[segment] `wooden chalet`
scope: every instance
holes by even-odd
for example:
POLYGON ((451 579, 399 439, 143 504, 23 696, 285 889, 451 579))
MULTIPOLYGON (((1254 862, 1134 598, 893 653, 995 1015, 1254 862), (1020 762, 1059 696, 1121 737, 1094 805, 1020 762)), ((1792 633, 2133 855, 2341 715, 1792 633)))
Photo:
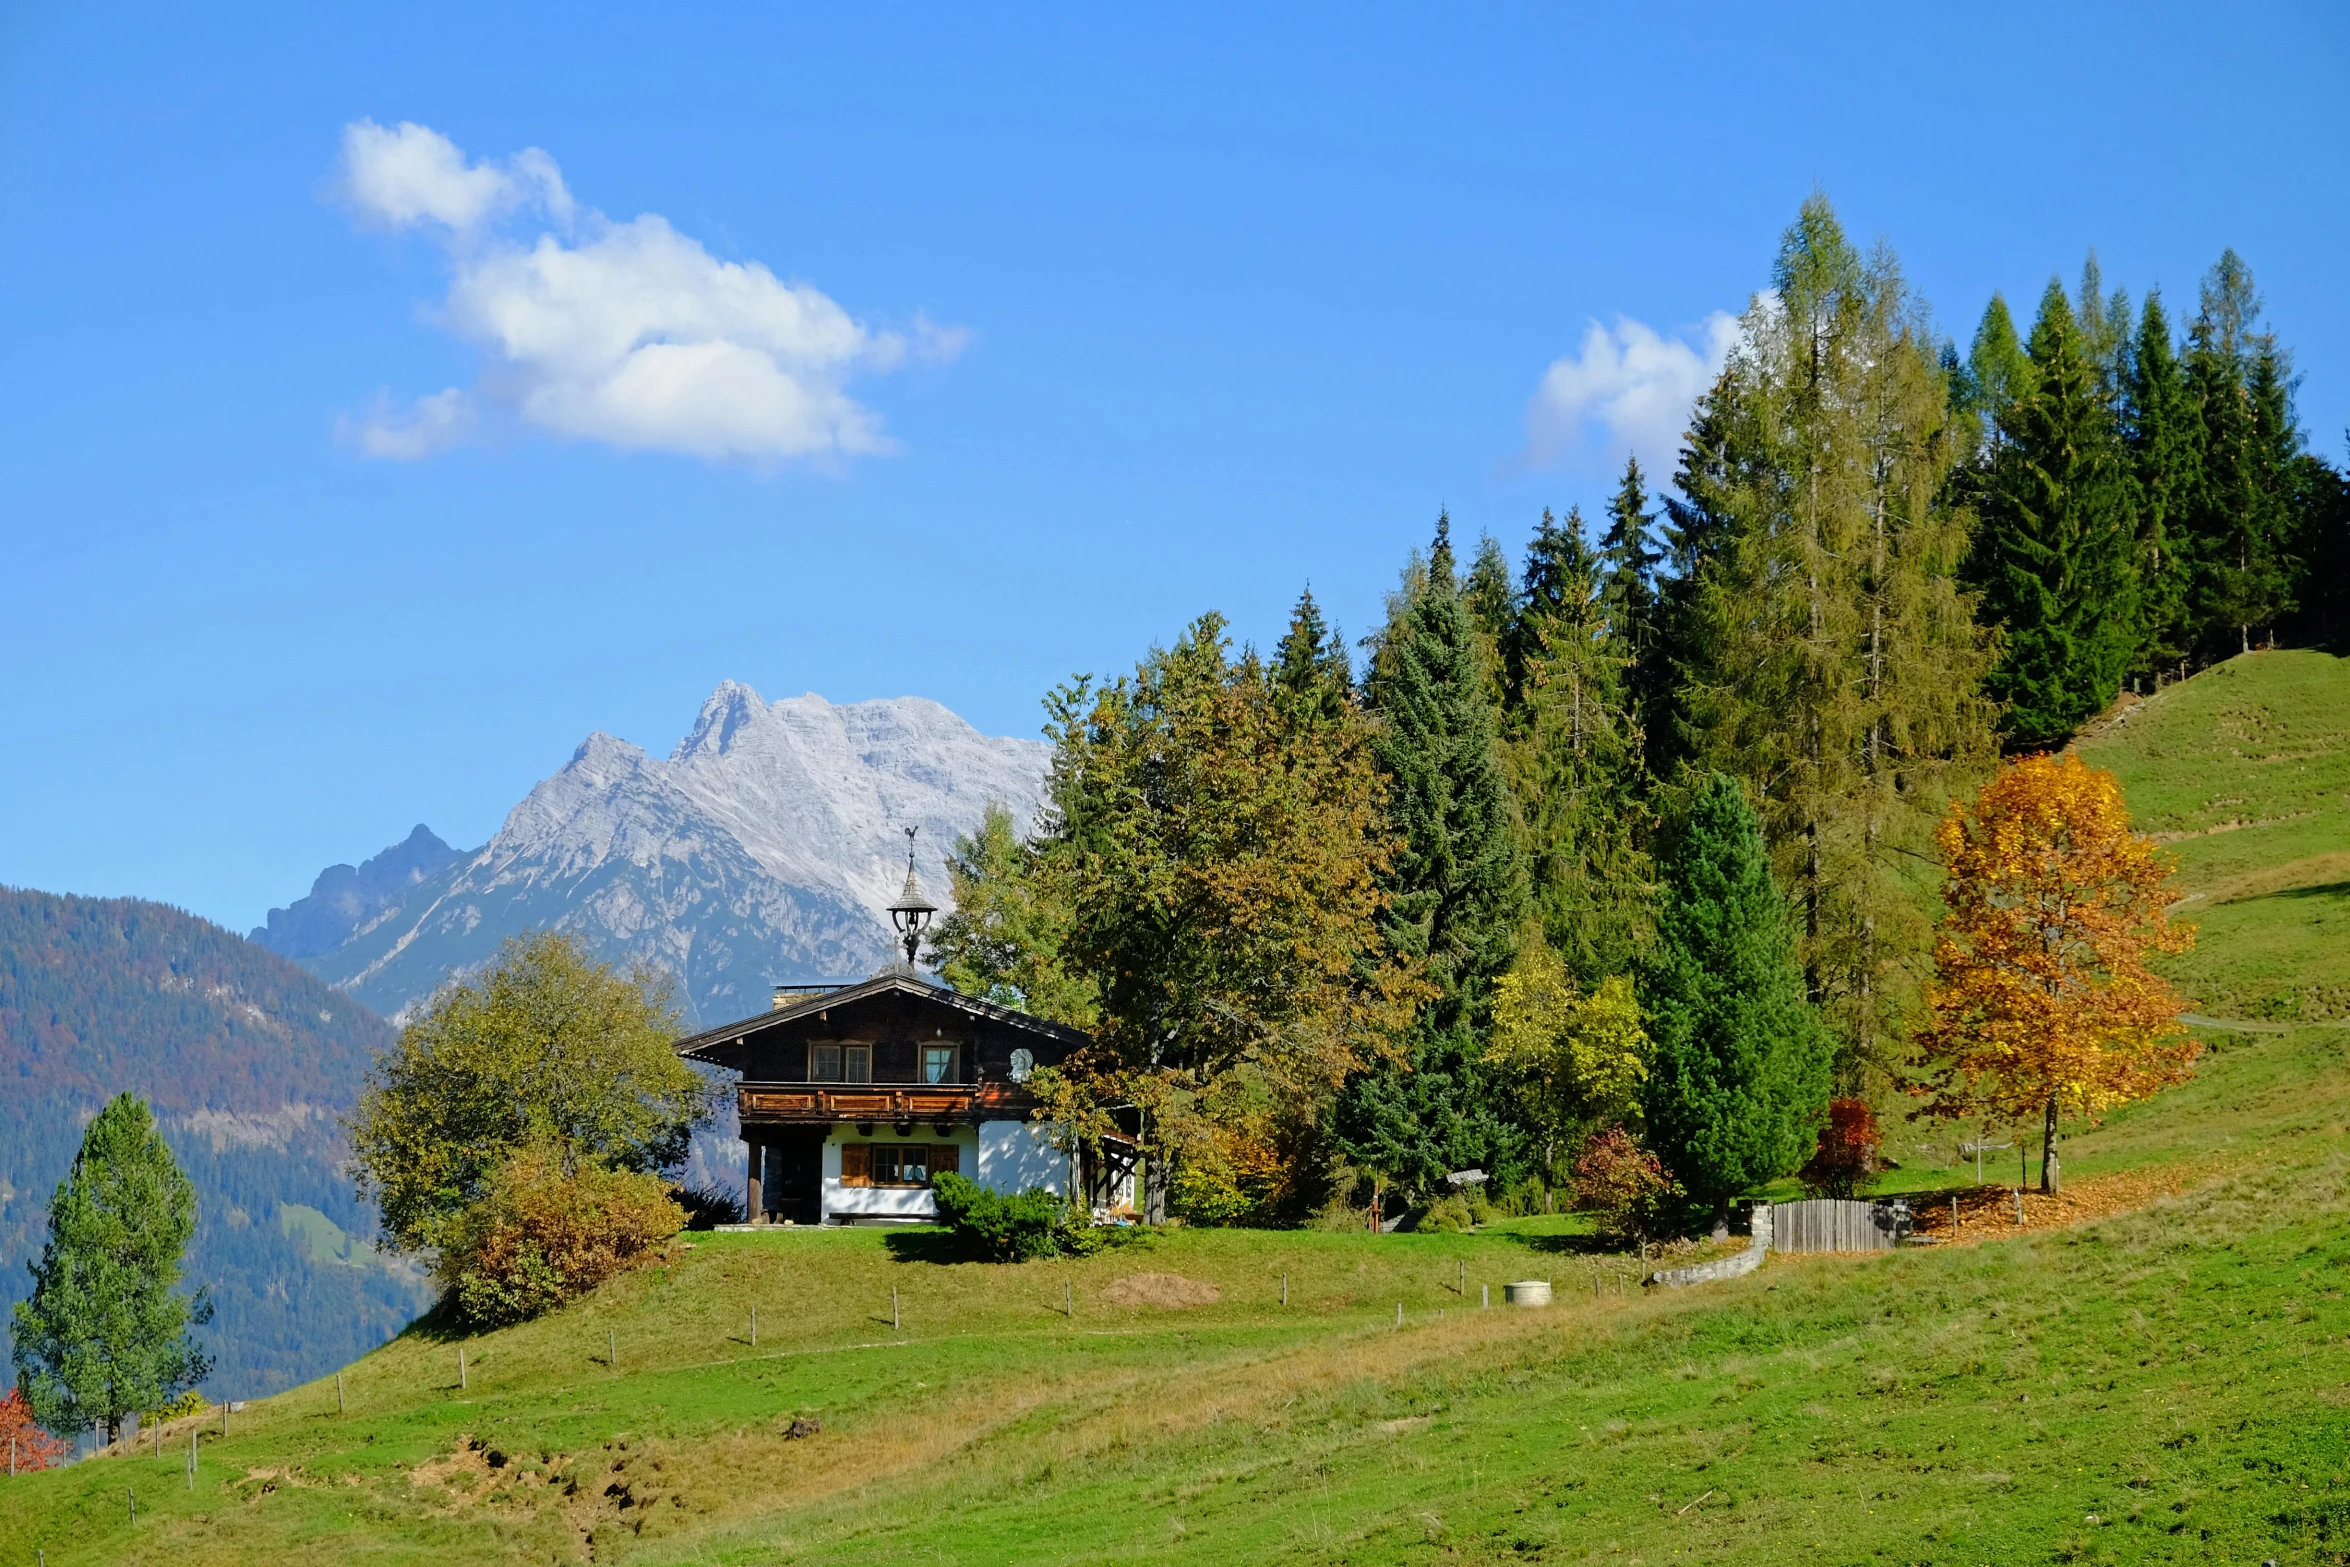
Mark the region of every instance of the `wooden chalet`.
MULTIPOLYGON (((1039 1187, 1066 1194, 1077 1174, 1070 1154, 1056 1146, 1024 1084, 1033 1067, 1058 1064, 1091 1041, 1087 1034, 941 987, 922 977, 911 961, 933 908, 923 897, 909 857, 907 888, 891 912, 908 956, 863 983, 835 986, 777 986, 771 1011, 678 1041, 681 1056, 738 1074, 735 1099, 746 1151, 745 1212, 751 1223, 827 1224, 918 1221, 936 1216, 929 1183, 940 1172, 953 1171, 1007 1194, 1039 1187)), ((1108 1169, 1084 1171, 1097 1207, 1131 1200, 1131 1157, 1112 1154, 1108 1169)))

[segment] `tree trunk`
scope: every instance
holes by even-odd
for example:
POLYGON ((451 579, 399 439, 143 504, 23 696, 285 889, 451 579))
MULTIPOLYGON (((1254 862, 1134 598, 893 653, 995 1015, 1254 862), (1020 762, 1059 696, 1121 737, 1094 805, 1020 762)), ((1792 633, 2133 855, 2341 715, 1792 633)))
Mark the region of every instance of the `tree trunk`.
POLYGON ((2061 1171, 2056 1147, 2058 1122, 2058 1103, 2053 1094, 2048 1101, 2045 1114, 2041 1187, 2043 1193, 2053 1194, 2061 1190, 2061 1171))
POLYGON ((1168 1161, 1160 1150, 1154 1148, 1144 1156, 1145 1222, 1154 1226, 1165 1225, 1167 1200, 1170 1183, 1168 1161))
POLYGON ((1726 1196, 1716 1199, 1711 1232, 1711 1238, 1717 1241, 1727 1239, 1729 1232, 1729 1205, 1726 1196))

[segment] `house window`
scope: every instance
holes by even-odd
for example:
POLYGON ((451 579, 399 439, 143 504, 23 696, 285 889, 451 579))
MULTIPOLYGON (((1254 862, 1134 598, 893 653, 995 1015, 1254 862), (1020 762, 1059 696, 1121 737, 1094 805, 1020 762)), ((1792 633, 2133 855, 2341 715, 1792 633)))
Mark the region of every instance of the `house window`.
POLYGON ((810 1046, 809 1077, 810 1081, 840 1081, 842 1072, 842 1050, 838 1044, 815 1044, 810 1046))
POLYGON ((945 1084, 959 1081, 958 1063, 959 1047, 952 1045, 924 1045, 921 1052, 922 1082, 932 1084, 945 1084))
POLYGON ((863 1084, 872 1082, 871 1057, 870 1045, 853 1044, 845 1047, 845 1080, 850 1083, 863 1084))
POLYGON ((853 1187, 925 1187, 936 1174, 959 1171, 959 1150, 955 1144, 912 1144, 848 1143, 841 1145, 841 1184, 853 1187))

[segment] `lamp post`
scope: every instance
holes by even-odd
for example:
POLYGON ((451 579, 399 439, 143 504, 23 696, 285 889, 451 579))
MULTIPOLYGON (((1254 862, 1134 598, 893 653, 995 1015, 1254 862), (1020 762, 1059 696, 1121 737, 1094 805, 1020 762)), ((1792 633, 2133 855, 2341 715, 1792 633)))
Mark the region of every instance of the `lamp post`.
POLYGON ((913 841, 919 827, 906 827, 905 831, 908 841, 908 872, 904 888, 899 897, 887 910, 906 953, 906 968, 914 969, 920 942, 938 908, 924 896, 915 868, 913 841))

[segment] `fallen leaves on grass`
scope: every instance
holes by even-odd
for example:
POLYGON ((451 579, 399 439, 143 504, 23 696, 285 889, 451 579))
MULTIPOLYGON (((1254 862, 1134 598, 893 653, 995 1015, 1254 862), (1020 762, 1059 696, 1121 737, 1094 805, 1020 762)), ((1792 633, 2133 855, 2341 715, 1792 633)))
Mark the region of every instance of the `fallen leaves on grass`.
POLYGON ((2056 1229, 2147 1207, 2164 1198, 2176 1195, 2214 1172, 2197 1165, 2170 1165, 2076 1178, 2054 1195, 2027 1188, 2022 1193, 2022 1223, 2018 1222, 2016 1187, 1991 1185, 1910 1194, 1914 1233, 1946 1243, 1969 1244, 2010 1237, 2020 1232, 2056 1229), (1953 1202, 1957 1207, 1955 1229, 1953 1223, 1953 1202))

